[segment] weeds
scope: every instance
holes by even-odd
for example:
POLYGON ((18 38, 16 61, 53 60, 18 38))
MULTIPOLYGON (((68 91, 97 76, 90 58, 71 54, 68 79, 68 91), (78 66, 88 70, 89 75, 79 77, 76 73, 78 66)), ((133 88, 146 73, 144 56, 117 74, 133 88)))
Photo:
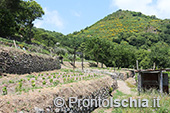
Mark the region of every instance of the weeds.
POLYGON ((3 91, 3 95, 7 95, 7 87, 5 85, 2 90, 3 91))

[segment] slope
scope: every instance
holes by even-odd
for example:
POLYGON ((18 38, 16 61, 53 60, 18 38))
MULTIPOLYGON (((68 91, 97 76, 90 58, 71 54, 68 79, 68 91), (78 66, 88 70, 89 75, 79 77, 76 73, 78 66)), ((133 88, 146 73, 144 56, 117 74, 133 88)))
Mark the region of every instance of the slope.
POLYGON ((84 28, 86 29, 79 31, 81 32, 76 33, 76 36, 83 37, 92 37, 106 38, 110 40, 112 40, 114 36, 115 37, 120 36, 118 35, 125 32, 128 33, 142 33, 140 32, 149 33, 147 32, 151 33, 160 34, 158 33, 162 32, 163 27, 168 23, 169 23, 169 20, 162 20, 155 17, 157 16, 147 16, 143 14, 140 12, 135 12, 126 10, 118 10, 118 11, 111 14, 100 20, 91 26, 89 27, 84 28))

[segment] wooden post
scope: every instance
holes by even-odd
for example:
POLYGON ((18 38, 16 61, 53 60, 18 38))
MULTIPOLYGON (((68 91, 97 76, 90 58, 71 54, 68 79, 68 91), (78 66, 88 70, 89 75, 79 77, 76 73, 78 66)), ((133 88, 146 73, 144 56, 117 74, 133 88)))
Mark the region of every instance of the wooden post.
POLYGON ((163 91, 163 78, 162 69, 160 72, 160 92, 162 95, 163 91))
POLYGON ((155 61, 153 65, 153 70, 155 70, 155 61))
POLYGON ((138 92, 140 96, 141 89, 142 87, 141 88, 142 83, 141 85, 142 82, 141 75, 140 71, 138 74, 138 92))
POLYGON ((136 69, 138 70, 139 69, 138 64, 138 60, 136 60, 136 69))
POLYGON ((17 48, 15 40, 13 40, 15 48, 17 48))
POLYGON ((82 71, 84 71, 84 66, 83 64, 84 60, 83 62, 84 59, 84 55, 82 51, 82 71))

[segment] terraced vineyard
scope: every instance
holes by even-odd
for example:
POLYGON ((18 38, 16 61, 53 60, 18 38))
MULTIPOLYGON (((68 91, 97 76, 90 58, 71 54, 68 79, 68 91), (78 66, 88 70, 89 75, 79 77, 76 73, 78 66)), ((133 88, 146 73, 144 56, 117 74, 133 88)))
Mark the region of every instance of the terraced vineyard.
POLYGON ((48 73, 50 72, 46 72, 31 74, 21 76, 17 75, 14 77, 5 77, 0 79, 0 93, 3 95, 16 94, 20 94, 24 92, 34 91, 36 89, 40 89, 50 87, 55 87, 60 84, 65 84, 74 82, 84 80, 88 80, 90 79, 105 76, 101 74, 89 73, 76 72, 72 70, 68 69, 60 69, 62 70, 58 70, 48 73))

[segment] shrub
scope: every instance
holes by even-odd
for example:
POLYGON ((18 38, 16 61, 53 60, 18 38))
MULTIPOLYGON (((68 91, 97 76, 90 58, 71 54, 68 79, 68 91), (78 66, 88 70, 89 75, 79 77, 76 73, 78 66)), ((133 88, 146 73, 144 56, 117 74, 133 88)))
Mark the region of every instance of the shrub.
POLYGON ((45 77, 41 78, 44 80, 45 80, 45 77))
POLYGON ((66 78, 63 78, 63 82, 66 82, 66 78))
POLYGON ((14 83, 14 81, 13 80, 9 80, 9 83, 14 83))
POLYGON ((53 85, 56 86, 60 83, 59 80, 57 80, 53 82, 53 85))
POLYGON ((82 71, 79 75, 83 75, 82 71))
POLYGON ((112 92, 113 90, 113 88, 111 86, 109 89, 109 92, 112 92))
POLYGON ((35 83, 34 79, 33 81, 32 79, 31 83, 35 83))
POLYGON ((52 78, 50 77, 52 76, 48 76, 48 79, 52 78))
POLYGON ((16 85, 15 91, 17 92, 23 90, 21 89, 22 87, 22 82, 20 82, 19 82, 17 87, 16 85))
POLYGON ((22 82, 19 82, 19 87, 21 90, 22 86, 22 82))
POLYGON ((53 81, 53 79, 50 79, 50 83, 54 82, 53 81))
POLYGON ((41 82, 43 83, 44 86, 46 83, 46 81, 41 82))
POLYGON ((35 76, 35 80, 39 79, 38 78, 38 76, 35 76))
POLYGON ((32 87, 35 87, 35 83, 32 83, 32 87))
POLYGON ((2 90, 3 91, 3 95, 7 95, 7 87, 5 85, 2 90))

